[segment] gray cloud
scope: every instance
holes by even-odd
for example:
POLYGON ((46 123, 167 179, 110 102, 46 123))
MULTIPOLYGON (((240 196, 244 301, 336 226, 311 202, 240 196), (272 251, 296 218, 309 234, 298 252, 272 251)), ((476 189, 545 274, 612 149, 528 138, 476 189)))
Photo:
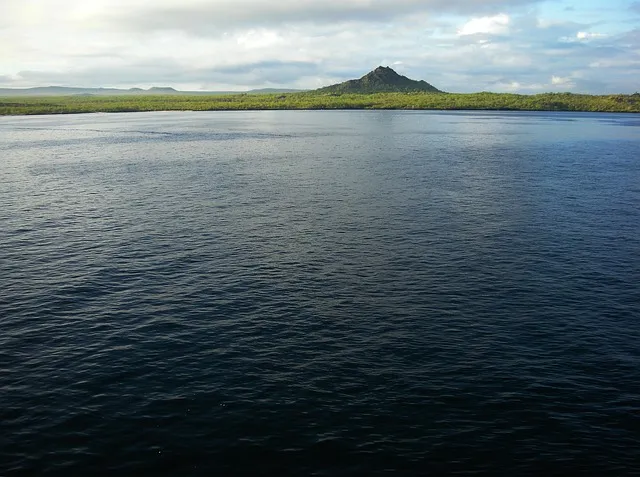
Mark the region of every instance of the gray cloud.
POLYGON ((544 5, 531 9, 523 8, 536 0, 509 1, 417 0, 311 0, 303 1, 283 0, 277 4, 256 0, 218 0, 207 6, 198 0, 156 0, 152 3, 140 0, 108 0, 116 4, 131 1, 131 7, 112 8, 105 21, 105 11, 91 6, 88 17, 70 18, 69 23, 19 24, 0 34, 0 48, 9 53, 0 64, 0 84, 17 87, 50 85, 83 86, 172 86, 182 89, 241 89, 274 86, 285 86, 310 89, 361 76, 378 65, 387 65, 412 78, 423 79, 446 91, 467 92, 483 90, 525 92, 570 90, 576 92, 635 92, 640 74, 640 30, 623 23, 593 23, 594 15, 543 13, 544 5), (468 12, 463 15, 438 14, 444 12, 468 12), (123 21, 127 28, 117 30, 123 21))
POLYGON ((110 24, 115 28, 129 28, 137 31, 180 30, 200 33, 217 34, 237 28, 268 26, 296 23, 304 23, 323 24, 348 21, 385 22, 397 17, 418 13, 433 14, 479 14, 512 9, 516 7, 540 3, 541 0, 372 0, 368 2, 349 0, 282 0, 278 1, 250 0, 242 2, 235 0, 220 0, 207 4, 187 4, 171 6, 149 6, 142 8, 113 12, 108 16, 110 24))
MULTIPOLYGON (((83 87, 133 85, 141 84, 146 85, 165 86, 183 83, 199 83, 204 86, 221 84, 236 85, 248 88, 266 85, 284 85, 306 77, 318 75, 318 65, 314 63, 298 62, 271 61, 243 64, 217 68, 185 68, 172 61, 166 61, 161 63, 139 63, 123 66, 119 68, 95 67, 67 73, 27 70, 19 72, 16 76, 26 85, 49 85, 83 87)), ((13 86, 17 80, 8 76, 0 76, 0 86, 13 86)))
POLYGON ((266 61, 222 67, 199 72, 202 80, 211 81, 222 83, 232 83, 240 79, 244 85, 255 86, 266 83, 273 84, 285 84, 297 81, 302 78, 315 76, 320 73, 318 64, 311 62, 294 61, 290 62, 273 60, 271 61, 266 61))
MULTIPOLYGON (((17 75, 21 84, 28 86, 41 86, 48 85, 78 87, 111 87, 121 85, 127 85, 151 83, 158 86, 162 86, 187 78, 188 72, 172 70, 171 65, 164 64, 155 66, 133 65, 117 68, 97 67, 65 72, 29 70, 20 71, 17 75)), ((16 83, 15 80, 4 84, 10 86, 16 83)))
POLYGON ((578 32, 588 30, 590 25, 571 22, 556 23, 551 25, 540 25, 532 15, 512 19, 509 33, 501 35, 476 34, 449 40, 444 48, 427 50, 417 59, 410 54, 405 62, 415 77, 420 77, 445 90, 456 92, 469 92, 482 90, 534 92, 551 91, 565 91, 597 93, 634 92, 638 87, 637 77, 640 73, 640 55, 637 50, 640 43, 640 29, 618 35, 579 39, 578 32))
POLYGON ((625 33, 626 34, 621 35, 619 39, 621 44, 625 45, 631 48, 640 49, 640 27, 630 31, 625 33))

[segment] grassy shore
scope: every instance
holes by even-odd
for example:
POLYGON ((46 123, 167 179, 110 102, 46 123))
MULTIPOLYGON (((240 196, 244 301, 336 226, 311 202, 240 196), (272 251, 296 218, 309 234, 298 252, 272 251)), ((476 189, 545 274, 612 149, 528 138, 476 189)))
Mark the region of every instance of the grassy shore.
POLYGON ((139 95, 115 96, 0 97, 0 115, 65 114, 99 112, 126 112, 188 110, 201 111, 224 110, 374 109, 441 110, 503 110, 526 111, 574 111, 597 112, 640 112, 640 94, 595 96, 565 93, 549 93, 534 95, 523 95, 496 93, 453 94, 445 93, 321 94, 307 92, 303 93, 269 94, 195 95, 139 95))

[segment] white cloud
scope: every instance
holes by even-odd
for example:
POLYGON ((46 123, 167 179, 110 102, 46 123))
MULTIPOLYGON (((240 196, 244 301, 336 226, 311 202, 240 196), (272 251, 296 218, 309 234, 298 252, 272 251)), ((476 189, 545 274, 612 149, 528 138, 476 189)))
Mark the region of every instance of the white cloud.
POLYGON ((244 48, 250 49, 261 48, 269 48, 282 43, 286 40, 276 31, 264 29, 255 30, 254 28, 238 35, 236 40, 238 45, 244 48))
POLYGON ((553 75, 551 78, 551 87, 559 87, 565 89, 573 89, 576 85, 575 81, 570 77, 564 77, 553 75))
POLYGON ((545 85, 540 83, 522 83, 518 81, 512 81, 507 83, 497 83, 498 90, 503 92, 522 93, 540 92, 545 90, 545 85))
POLYGON ((581 31, 576 34, 576 38, 579 40, 587 40, 606 37, 607 35, 599 33, 591 32, 587 32, 581 31))
POLYGON ((559 41, 566 43, 587 42, 598 39, 604 39, 609 36, 606 34, 594 32, 579 31, 573 36, 564 36, 559 39, 559 41))
POLYGON ((640 55, 636 55, 636 58, 628 58, 608 59, 604 59, 593 62, 589 64, 589 67, 594 68, 627 68, 640 69, 640 55))
POLYGON ((496 85, 498 90, 507 92, 536 93, 558 90, 563 91, 571 90, 577 86, 573 78, 569 77, 562 77, 553 75, 548 82, 522 82, 518 81, 502 82, 498 82, 496 85))
POLYGON ((462 36, 478 34, 502 34, 508 31, 510 20, 509 16, 505 14, 500 14, 493 16, 487 16, 478 18, 474 18, 463 25, 458 31, 458 35, 462 36))

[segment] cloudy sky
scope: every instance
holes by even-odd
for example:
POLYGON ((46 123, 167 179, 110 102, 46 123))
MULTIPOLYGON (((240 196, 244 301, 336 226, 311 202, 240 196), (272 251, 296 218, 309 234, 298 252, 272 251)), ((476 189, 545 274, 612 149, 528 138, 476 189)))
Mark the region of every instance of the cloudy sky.
POLYGON ((0 87, 28 87, 48 85, 95 87, 132 87, 171 86, 183 90, 241 90, 266 87, 315 88, 360 76, 379 65, 388 65, 407 76, 428 81, 441 89, 454 92, 490 91, 530 93, 549 91, 607 93, 640 91, 640 0, 191 0, 0 0, 0 87))

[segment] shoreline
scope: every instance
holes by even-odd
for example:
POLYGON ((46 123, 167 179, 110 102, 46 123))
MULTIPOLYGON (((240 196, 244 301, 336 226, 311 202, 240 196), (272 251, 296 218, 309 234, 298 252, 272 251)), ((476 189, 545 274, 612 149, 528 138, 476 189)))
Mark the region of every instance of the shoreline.
POLYGON ((508 93, 385 93, 363 94, 272 93, 268 94, 197 95, 83 96, 0 96, 0 116, 22 116, 68 114, 179 111, 265 111, 288 110, 382 110, 418 111, 461 111, 580 112, 623 113, 640 113, 640 94, 588 95, 565 93, 545 93, 534 95, 520 95, 508 93))
POLYGON ((603 114, 616 114, 629 115, 640 114, 640 111, 617 111, 577 110, 545 110, 539 109, 535 110, 519 109, 417 109, 395 108, 325 108, 321 109, 315 108, 306 108, 286 109, 280 108, 278 109, 219 109, 203 110, 181 109, 138 110, 128 111, 99 111, 59 112, 39 112, 15 114, 4 114, 0 113, 0 118, 34 117, 41 116, 69 116, 99 114, 125 114, 148 113, 184 113, 188 112, 197 113, 201 113, 222 112, 226 113, 237 112, 269 112, 280 111, 284 112, 301 111, 330 112, 334 111, 338 112, 357 111, 361 112, 366 111, 386 111, 409 112, 431 112, 454 113, 458 112, 477 113, 576 113, 603 114))

